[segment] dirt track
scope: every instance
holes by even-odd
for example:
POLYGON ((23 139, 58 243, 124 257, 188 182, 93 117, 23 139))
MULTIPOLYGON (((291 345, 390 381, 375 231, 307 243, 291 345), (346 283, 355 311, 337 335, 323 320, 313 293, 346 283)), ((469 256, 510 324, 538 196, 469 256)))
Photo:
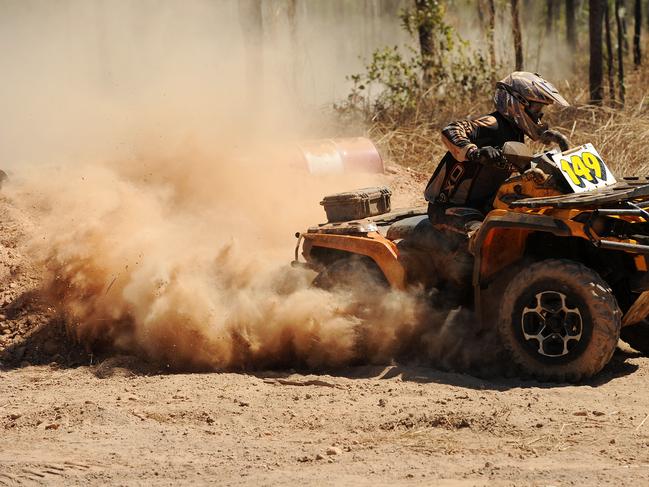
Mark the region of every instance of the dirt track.
POLYGON ((144 375, 108 365, 62 369, 46 366, 30 366, 2 372, 0 383, 3 440, 0 449, 0 483, 121 484, 210 483, 272 485, 283 483, 315 485, 351 484, 534 485, 644 485, 649 479, 649 421, 643 422, 648 412, 645 386, 649 360, 620 352, 611 366, 593 384, 563 387, 506 380, 490 382, 458 374, 395 366, 345 369, 335 375, 245 374, 144 375))
POLYGON ((611 364, 591 383, 577 386, 542 384, 509 379, 483 380, 466 375, 398 365, 348 368, 315 375, 303 375, 293 372, 176 374, 143 365, 133 357, 101 357, 89 355, 66 339, 62 324, 38 296, 39 275, 17 245, 31 222, 7 200, 0 203, 0 308, 3 315, 0 324, 0 485, 57 483, 67 485, 112 484, 287 484, 330 485, 337 484, 543 485, 646 484, 649 480, 649 409, 645 387, 649 369, 649 361, 622 344, 611 364))

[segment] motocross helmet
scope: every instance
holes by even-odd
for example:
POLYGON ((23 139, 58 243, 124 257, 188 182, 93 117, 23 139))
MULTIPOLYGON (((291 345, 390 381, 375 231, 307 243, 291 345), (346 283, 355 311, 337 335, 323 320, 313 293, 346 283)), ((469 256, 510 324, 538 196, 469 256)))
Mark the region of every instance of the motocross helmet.
POLYGON ((549 127, 541 122, 543 108, 556 102, 562 106, 569 106, 568 102, 561 96, 556 88, 537 74, 522 71, 512 73, 497 83, 494 98, 494 102, 498 112, 517 126, 529 137, 533 140, 538 140, 542 133, 549 127))

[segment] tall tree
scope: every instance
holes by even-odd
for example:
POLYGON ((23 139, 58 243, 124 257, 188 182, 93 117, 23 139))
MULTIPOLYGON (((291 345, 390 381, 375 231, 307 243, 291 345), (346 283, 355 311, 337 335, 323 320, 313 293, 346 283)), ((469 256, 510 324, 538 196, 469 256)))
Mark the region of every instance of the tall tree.
POLYGON ((618 77, 619 95, 621 104, 624 105, 625 99, 624 68, 624 37, 625 29, 623 21, 624 8, 622 0, 615 0, 615 10, 617 30, 617 39, 618 43, 617 47, 618 57, 618 77))
POLYGON ((515 69, 520 72, 523 68, 523 52, 522 35, 520 19, 520 8, 519 0, 511 0, 512 28, 514 42, 515 56, 515 69))
POLYGON ((295 94, 299 93, 298 87, 299 59, 299 54, 301 51, 298 45, 297 28, 297 0, 288 0, 287 7, 287 18, 289 30, 289 34, 292 64, 291 67, 291 84, 295 94))
POLYGON ((611 31, 610 24, 610 9, 609 0, 604 0, 604 21, 605 29, 606 47, 607 69, 607 75, 609 90, 609 96, 612 104, 616 100, 614 77, 614 62, 611 31))
POLYGON ((421 55, 423 63, 423 81, 425 86, 430 86, 432 83, 432 70, 434 61, 436 58, 433 28, 434 24, 429 19, 433 14, 430 10, 437 5, 431 5, 431 0, 415 0, 416 14, 420 20, 417 27, 421 55))
POLYGON ((287 0, 287 16, 289 27, 291 38, 295 37, 297 29, 296 17, 297 11, 297 0, 287 0))
POLYGON ((497 61, 496 57, 495 38, 495 23, 496 19, 495 0, 487 0, 488 20, 487 36, 489 53, 490 65, 493 73, 495 73, 497 61))
MULTIPOLYGON (((617 15, 619 16, 619 20, 621 28, 621 35, 623 46, 623 51, 625 55, 629 53, 629 49, 627 21, 627 17, 626 0, 615 0, 616 10, 617 15)), ((617 23, 617 16, 616 21, 617 23)))
POLYGON ((568 44, 574 54, 576 47, 576 32, 575 27, 576 23, 575 8, 575 0, 566 0, 565 4, 566 10, 566 36, 568 44))
POLYGON ((440 0, 414 0, 414 8, 407 8, 401 11, 399 16, 405 29, 408 33, 417 37, 419 41, 420 52, 423 74, 422 78, 424 86, 432 86, 434 74, 441 71, 445 62, 445 56, 451 51, 454 41, 453 28, 445 22, 445 6, 440 0))
POLYGON ((552 34, 554 30, 555 8, 555 0, 546 0, 546 31, 548 34, 552 34))
POLYGON ((603 0, 589 0, 589 36, 590 50, 589 73, 590 103, 600 105, 603 98, 603 93, 602 80, 603 76, 602 61, 602 40, 603 0))
POLYGON ((642 5, 641 0, 635 0, 634 17, 634 35, 633 50, 634 64, 638 67, 641 63, 641 36, 642 14, 642 5))
POLYGON ((239 17, 242 35, 246 49, 246 75, 252 100, 262 96, 261 92, 263 85, 263 32, 263 24, 262 5, 261 0, 240 0, 239 5, 239 17))

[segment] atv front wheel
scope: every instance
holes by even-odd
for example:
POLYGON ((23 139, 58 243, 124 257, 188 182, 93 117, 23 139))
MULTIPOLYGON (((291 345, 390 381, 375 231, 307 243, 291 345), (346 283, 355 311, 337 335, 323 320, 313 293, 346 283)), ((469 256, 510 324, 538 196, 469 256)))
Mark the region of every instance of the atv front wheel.
POLYGON ((607 364, 612 356, 620 336, 621 312, 610 288, 596 272, 574 261, 550 259, 535 263, 524 269, 513 278, 506 288, 499 312, 498 331, 505 347, 521 371, 540 380, 575 381, 593 376, 607 364))

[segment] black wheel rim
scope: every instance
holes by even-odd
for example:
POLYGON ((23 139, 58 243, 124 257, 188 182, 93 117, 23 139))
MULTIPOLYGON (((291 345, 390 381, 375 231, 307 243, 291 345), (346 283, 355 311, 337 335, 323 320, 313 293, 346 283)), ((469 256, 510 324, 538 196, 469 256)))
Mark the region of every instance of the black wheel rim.
POLYGON ((575 350, 581 341, 584 334, 584 320, 578 307, 564 294, 558 291, 546 290, 535 293, 523 308, 519 320, 519 333, 529 350, 535 350, 540 356, 552 359, 568 356, 571 352, 575 350))

